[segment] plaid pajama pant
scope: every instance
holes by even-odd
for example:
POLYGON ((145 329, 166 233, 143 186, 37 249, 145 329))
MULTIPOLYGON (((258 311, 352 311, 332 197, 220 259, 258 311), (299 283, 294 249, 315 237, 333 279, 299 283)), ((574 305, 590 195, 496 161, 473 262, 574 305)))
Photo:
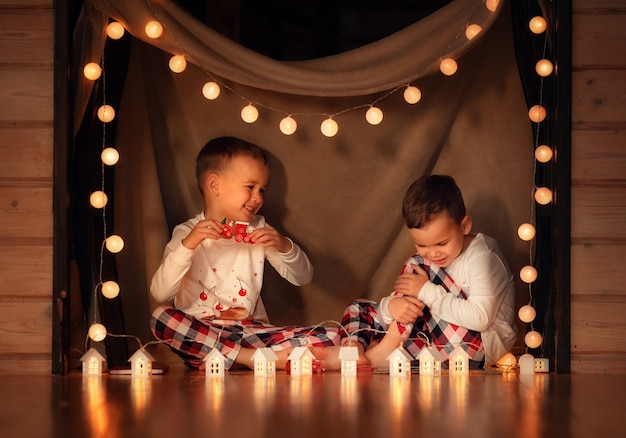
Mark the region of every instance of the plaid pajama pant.
MULTIPOLYGON (((484 354, 480 332, 467 329, 435 317, 426 306, 423 310, 423 316, 417 319, 414 324, 409 325, 397 324, 401 334, 409 332, 408 338, 404 344, 404 348, 414 357, 418 354, 420 350, 428 346, 424 334, 445 358, 443 365, 448 368, 448 356, 459 344, 466 351, 470 358, 470 369, 484 369, 484 354)), ((358 299, 351 303, 345 310, 341 322, 346 332, 341 333, 343 343, 348 336, 356 339, 367 349, 372 341, 378 341, 384 337, 387 328, 382 326, 377 320, 379 303, 364 299, 358 299)), ((432 267, 419 256, 415 255, 405 263, 403 272, 412 272, 411 264, 418 265, 427 272, 432 283, 443 286, 448 293, 452 293, 459 299, 467 299, 465 292, 457 286, 444 269, 432 267)))
POLYGON ((151 314, 150 325, 153 335, 158 339, 164 342, 192 368, 199 368, 204 358, 215 347, 226 358, 225 365, 227 369, 232 366, 241 348, 258 348, 269 347, 276 351, 280 351, 291 347, 308 345, 313 346, 328 346, 339 345, 339 329, 335 327, 313 326, 306 327, 296 326, 272 326, 259 321, 249 320, 200 320, 170 306, 160 306, 151 314))

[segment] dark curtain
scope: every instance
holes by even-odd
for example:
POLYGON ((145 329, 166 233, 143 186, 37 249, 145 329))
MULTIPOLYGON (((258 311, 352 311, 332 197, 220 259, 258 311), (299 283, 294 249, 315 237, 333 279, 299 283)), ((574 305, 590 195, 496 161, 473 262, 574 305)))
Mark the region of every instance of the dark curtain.
MULTIPOLYGON (((270 153, 272 174, 263 213, 271 224, 305 248, 315 267, 314 283, 296 289, 266 269, 263 298, 273 324, 309 324, 340 319, 343 308, 356 297, 377 299, 389 293, 403 263, 414 251, 400 217, 400 204, 407 186, 425 173, 446 173, 456 177, 474 221, 474 229, 497 238, 515 273, 528 262, 528 244, 518 239, 516 230, 520 223, 531 221, 533 178, 533 140, 513 49, 511 17, 508 4, 501 1, 494 13, 485 6, 499 2, 476 0, 456 0, 408 28, 369 45, 330 57, 294 62, 280 62, 251 51, 204 26, 171 1, 88 0, 76 32, 77 62, 99 61, 104 49, 103 27, 109 18, 120 21, 130 34, 130 55, 115 126, 115 146, 122 156, 115 168, 115 192, 110 194, 114 215, 111 231, 124 237, 125 249, 115 257, 126 332, 149 340, 148 317, 154 305, 147 291, 173 227, 203 209, 194 174, 195 155, 212 136, 235 135, 264 147, 270 153), (164 36, 152 41, 143 34, 144 24, 152 18, 164 23, 164 36), (458 60, 458 72, 449 78, 438 71, 439 60, 446 55, 458 60), (385 113, 381 125, 371 126, 365 120, 365 112, 373 101, 385 113), (319 131, 320 123, 331 114, 340 126, 336 136, 328 139, 319 131), (210 79, 223 85, 217 100, 205 100, 200 89, 210 79), (188 68, 178 75, 167 68, 171 54, 185 54, 188 68), (259 119, 250 125, 240 119, 240 110, 251 101, 259 110, 259 119), (401 95, 409 83, 422 89, 422 100, 412 106, 401 95), (290 113, 299 126, 291 137, 280 133, 279 121, 290 113), (479 24, 483 31, 471 41, 464 36, 468 24, 479 24)), ((92 86, 87 82, 76 84, 77 127, 84 116, 92 86)), ((527 285, 519 283, 519 304, 527 303, 527 285)))

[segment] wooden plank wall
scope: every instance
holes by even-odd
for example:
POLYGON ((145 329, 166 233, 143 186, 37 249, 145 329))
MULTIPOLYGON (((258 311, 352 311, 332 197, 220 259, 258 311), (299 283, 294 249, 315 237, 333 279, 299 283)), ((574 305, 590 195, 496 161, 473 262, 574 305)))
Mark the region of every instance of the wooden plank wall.
POLYGON ((626 373, 626 256, 626 126, 626 0, 573 0, 573 12, 572 141, 571 321, 571 373, 610 372, 626 373))
POLYGON ((53 165, 53 0, 0 0, 0 127, 0 374, 26 373, 41 374, 51 373, 52 281, 52 255, 53 213, 52 209, 53 165))
MULTIPOLYGON (((626 2, 622 0, 573 0, 572 195, 571 289, 572 297, 572 372, 626 372, 626 270, 623 266, 626 252, 626 82, 626 2)), ((0 373, 51 373, 52 286, 53 82, 53 0, 0 0, 0 116, 0 285, 0 373)))

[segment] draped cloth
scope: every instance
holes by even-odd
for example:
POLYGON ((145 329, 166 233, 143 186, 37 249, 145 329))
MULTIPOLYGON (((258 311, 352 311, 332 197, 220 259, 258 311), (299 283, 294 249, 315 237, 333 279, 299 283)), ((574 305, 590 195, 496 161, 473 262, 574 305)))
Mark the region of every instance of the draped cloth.
MULTIPOLYGON (((121 158, 115 169, 115 192, 109 195, 115 214, 112 230, 125 238, 124 250, 115 255, 127 332, 148 339, 149 312, 157 305, 149 299, 148 286, 173 227, 203 209, 194 174, 196 152, 211 138, 224 135, 239 136, 268 150, 271 176, 262 213, 272 225, 297 242, 308 253, 315 268, 314 282, 299 289, 290 285, 267 269, 262 296, 273 325, 308 324, 340 319, 345 306, 358 297, 377 300, 391 292, 398 268, 414 251, 401 221, 400 206, 405 190, 413 180, 426 173, 452 174, 461 188, 476 231, 483 231, 497 239, 513 269, 527 264, 527 245, 516 238, 517 225, 529 220, 533 182, 533 141, 513 47, 511 17, 508 4, 503 1, 491 12, 483 0, 457 0, 403 30, 368 45, 333 56, 303 61, 281 62, 251 51, 205 26, 169 0, 86 0, 75 33, 76 71, 89 61, 98 61, 102 55, 104 27, 109 18, 122 22, 130 36, 130 55, 120 106, 116 110, 116 146, 121 158), (145 24, 154 18, 164 24, 162 37, 150 40, 143 32, 145 24), (383 122, 373 127, 365 121, 365 113, 372 102, 384 112, 383 122), (184 54, 188 64, 184 73, 174 73, 167 67, 172 54, 184 54), (240 116, 241 109, 251 101, 260 110, 257 122, 245 123, 240 116), (320 131, 320 123, 331 115, 339 125, 337 136, 327 138, 320 131), (279 121, 290 113, 299 125, 293 136, 280 133, 279 121), (220 83, 221 93, 215 101, 204 98, 201 89, 208 80, 220 83), (453 57, 459 66, 456 74, 447 77, 438 71, 443 57, 453 57), (423 98, 412 106, 401 97, 408 84, 419 87, 423 98), (468 24, 478 24, 483 30, 471 40, 464 35, 468 24)), ((79 80, 75 85, 75 126, 83 119, 91 91, 90 83, 79 80)), ((518 285, 523 303, 524 285, 518 285)))

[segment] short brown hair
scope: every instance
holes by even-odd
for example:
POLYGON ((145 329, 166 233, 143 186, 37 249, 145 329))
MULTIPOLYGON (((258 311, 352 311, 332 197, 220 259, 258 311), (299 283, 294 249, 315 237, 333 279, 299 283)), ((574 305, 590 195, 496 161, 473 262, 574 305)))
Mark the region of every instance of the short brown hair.
POLYGON ((268 160, 265 151, 257 145, 235 137, 229 137, 225 136, 212 139, 202 148, 198 155, 196 162, 196 176, 200 192, 203 193, 203 186, 206 176, 211 172, 216 172, 224 168, 234 157, 243 155, 262 160, 265 165, 268 165, 268 160))
POLYGON ((407 191, 404 197, 402 207, 402 215, 406 225, 410 228, 421 228, 433 219, 442 215, 451 218, 456 222, 460 224, 463 219, 466 215, 466 209, 461 192, 455 181, 451 176, 445 175, 428 175, 420 178, 413 182, 407 191))

